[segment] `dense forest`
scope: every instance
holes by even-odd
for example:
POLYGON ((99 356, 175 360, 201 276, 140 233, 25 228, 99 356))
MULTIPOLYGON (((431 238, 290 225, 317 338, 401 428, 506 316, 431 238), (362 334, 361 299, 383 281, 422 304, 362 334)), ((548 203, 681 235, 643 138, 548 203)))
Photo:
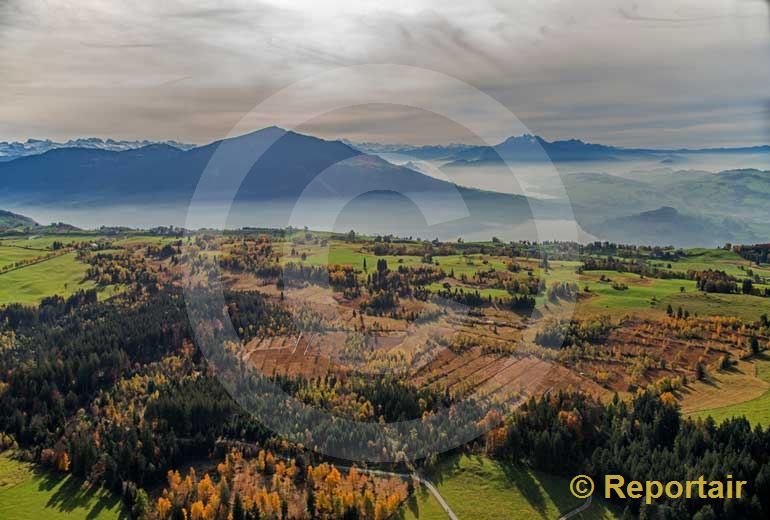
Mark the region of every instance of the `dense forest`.
POLYGON ((693 499, 689 500, 660 499, 648 505, 640 499, 619 501, 626 518, 659 519, 762 519, 770 516, 770 429, 752 428, 746 419, 732 419, 717 425, 713 420, 697 421, 682 418, 672 394, 643 391, 630 402, 615 399, 606 405, 593 400, 583 394, 558 394, 531 400, 501 426, 486 435, 486 451, 492 455, 568 476, 583 473, 593 476, 600 495, 604 496, 603 477, 608 474, 621 475, 628 480, 684 481, 697 479, 701 474, 708 480, 723 480, 729 475, 749 482, 747 494, 740 500, 693 499))
MULTIPOLYGON (((398 448, 416 450, 421 445, 431 445, 434 432, 445 430, 448 417, 437 411, 453 403, 446 394, 416 388, 393 378, 325 378, 318 380, 262 376, 244 368, 226 349, 205 357, 190 341, 188 314, 180 290, 168 286, 157 292, 127 295, 98 303, 95 291, 80 292, 67 299, 50 297, 36 307, 11 305, 0 311, 0 321, 6 331, 14 331, 14 344, 0 351, 0 430, 14 438, 28 458, 122 493, 129 511, 138 518, 150 513, 152 506, 145 491, 168 481, 168 472, 184 466, 189 461, 216 455, 231 445, 251 447, 282 446, 307 466, 315 459, 298 448, 305 441, 303 429, 287 439, 278 438, 231 397, 233 388, 226 390, 215 373, 235 367, 238 388, 258 405, 269 407, 275 387, 314 408, 286 418, 287 423, 310 424, 315 408, 332 413, 316 426, 321 452, 333 452, 360 443, 360 433, 335 417, 378 422, 421 420, 432 414, 435 418, 418 437, 403 437, 414 445, 398 448)), ((291 329, 292 323, 283 311, 258 293, 225 293, 227 315, 236 328, 257 335, 291 329)), ((370 495, 347 512, 346 518, 358 518, 358 507, 393 510, 393 502, 370 495)), ((469 402, 453 418, 467 417, 472 429, 484 410, 469 402)), ((394 448, 383 437, 380 450, 394 448)))

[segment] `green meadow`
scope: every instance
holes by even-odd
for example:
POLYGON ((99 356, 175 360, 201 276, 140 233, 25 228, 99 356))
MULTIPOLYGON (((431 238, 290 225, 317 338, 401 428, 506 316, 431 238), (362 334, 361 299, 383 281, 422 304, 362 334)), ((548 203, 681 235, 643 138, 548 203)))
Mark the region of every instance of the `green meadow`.
POLYGON ((734 316, 753 321, 758 319, 764 314, 770 314, 770 299, 761 297, 736 294, 705 293, 693 291, 691 293, 673 294, 661 301, 663 310, 670 303, 675 310, 680 306, 684 309, 688 310, 691 314, 695 313, 699 315, 725 315, 734 316))
MULTIPOLYGON (((0 304, 17 303, 32 304, 39 303, 44 297, 57 294, 66 297, 78 291, 97 287, 93 281, 83 281, 84 276, 87 269, 87 265, 76 260, 74 253, 69 253, 32 265, 0 274, 0 304)), ((104 291, 102 295, 106 297, 113 293, 115 289, 109 288, 104 291)))
MULTIPOLYGON (((486 520, 513 520, 556 519, 581 505, 582 501, 575 498, 569 493, 569 479, 546 474, 523 467, 495 461, 486 457, 462 455, 450 458, 440 463, 438 467, 430 472, 429 478, 457 516, 461 519, 482 518, 486 520)), ((448 517, 435 498, 421 485, 403 507, 401 512, 405 520, 443 520, 448 517)), ((596 499, 590 508, 576 518, 601 520, 618 518, 617 514, 602 501, 596 499)))
MULTIPOLYGON (((510 294, 504 289, 488 288, 478 288, 457 286, 463 288, 465 292, 472 293, 478 291, 481 297, 485 298, 489 296, 493 298, 510 298, 510 294)), ((443 283, 435 282, 427 286, 428 290, 434 293, 444 290, 443 283)))
POLYGON ((756 266, 733 251, 728 251, 721 249, 711 249, 695 248, 686 250, 686 256, 677 261, 653 260, 647 261, 652 265, 666 269, 671 265, 670 270, 679 272, 696 271, 711 269, 721 270, 732 276, 745 277, 748 269, 761 276, 770 276, 770 269, 756 266))
POLYGON ((449 255, 447 256, 438 256, 433 258, 434 262, 437 262, 442 269, 448 274, 454 271, 455 277, 459 277, 464 274, 467 276, 472 276, 479 272, 487 271, 491 268, 502 271, 506 270, 507 267, 502 258, 485 255, 449 255))
MULTIPOLYGON (((297 245, 285 244, 277 248, 282 255, 282 262, 302 262, 313 265, 349 264, 361 270, 363 263, 365 258, 369 270, 375 268, 378 259, 386 259, 390 268, 395 268, 399 265, 412 266, 423 264, 422 257, 411 255, 385 255, 379 256, 363 251, 361 246, 340 245, 331 241, 328 247, 324 247, 316 245, 297 245), (298 256, 289 256, 293 246, 298 256), (300 255, 306 253, 306 258, 303 262, 300 255)), ((433 256, 433 264, 442 268, 449 275, 453 270, 456 277, 463 275, 472 276, 479 272, 487 271, 491 268, 498 270, 506 270, 506 258, 478 254, 474 255, 457 255, 433 256)))
POLYGON ((48 251, 42 251, 38 250, 6 245, 0 242, 0 269, 7 266, 11 266, 17 262, 28 260, 43 256, 49 253, 48 251))
POLYGON ((127 247, 145 244, 163 245, 176 242, 181 239, 177 237, 171 237, 152 235, 130 235, 122 238, 116 238, 112 241, 114 245, 120 247, 127 247))
POLYGON ((339 264, 344 265, 351 265, 358 269, 363 269, 363 262, 366 258, 367 270, 374 270, 378 259, 386 259, 390 268, 395 268, 399 265, 412 266, 422 264, 421 256, 396 256, 392 255, 380 256, 363 252, 357 247, 341 246, 331 241, 328 247, 313 245, 297 245, 285 244, 277 246, 276 250, 281 256, 282 263, 296 262, 311 265, 322 266, 339 264), (296 252, 297 256, 289 256, 293 247, 296 252), (303 252, 306 256, 305 260, 300 259, 303 252))
POLYGON ((123 514, 119 497, 102 489, 84 488, 82 482, 70 476, 34 469, 31 464, 18 461, 12 458, 10 452, 0 453, 0 518, 12 518, 16 520, 116 520, 127 516, 123 514))
POLYGON ((56 235, 30 235, 25 237, 9 238, 5 238, 0 240, 2 244, 45 250, 51 250, 54 242, 60 242, 65 245, 79 242, 95 240, 100 237, 92 234, 58 234, 56 235))
POLYGON ((667 305, 661 305, 661 299, 680 294, 683 286, 686 292, 696 292, 696 285, 694 281, 682 280, 667 280, 651 278, 642 278, 638 275, 630 273, 620 273, 612 271, 587 271, 580 276, 580 284, 581 290, 587 286, 590 294, 598 296, 584 303, 589 307, 599 310, 607 309, 632 310, 656 309, 665 312, 667 305), (614 288, 612 282, 625 285, 628 289, 620 289, 614 288), (612 281, 601 281, 601 275, 612 281))

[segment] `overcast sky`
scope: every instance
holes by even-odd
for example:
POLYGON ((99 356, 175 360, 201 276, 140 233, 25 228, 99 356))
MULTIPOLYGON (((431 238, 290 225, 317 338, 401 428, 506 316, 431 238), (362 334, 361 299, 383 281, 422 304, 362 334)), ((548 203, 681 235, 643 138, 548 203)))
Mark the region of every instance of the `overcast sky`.
MULTIPOLYGON (((203 143, 225 136, 258 102, 296 82, 336 67, 374 63, 392 63, 422 67, 451 75, 485 92, 506 106, 533 132, 550 139, 577 137, 589 141, 630 146, 692 147, 770 143, 770 24, 767 3, 761 0, 633 1, 480 0, 456 2, 417 0, 326 2, 317 0, 209 1, 0 0, 0 139, 96 137, 166 139, 203 143)), ((434 143, 471 140, 459 126, 411 109, 384 106, 351 108, 309 122, 301 129, 324 137, 393 142, 434 143)), ((464 99, 453 92, 432 91, 428 94, 462 105, 464 99)))

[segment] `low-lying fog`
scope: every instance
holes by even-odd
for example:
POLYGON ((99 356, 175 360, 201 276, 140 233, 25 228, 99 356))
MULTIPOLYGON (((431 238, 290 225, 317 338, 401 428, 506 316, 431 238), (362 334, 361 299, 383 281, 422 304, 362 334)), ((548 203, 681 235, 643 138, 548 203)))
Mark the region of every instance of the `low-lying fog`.
POLYGON ((318 202, 298 208, 287 201, 236 204, 230 208, 215 205, 197 208, 188 214, 187 205, 143 205, 72 207, 33 206, 15 207, 10 209, 31 217, 41 223, 64 222, 86 229, 94 229, 103 226, 123 226, 148 229, 159 226, 185 227, 191 229, 257 227, 283 228, 289 226, 339 232, 346 232, 352 229, 363 234, 389 234, 426 239, 455 240, 460 237, 466 240, 490 240, 493 236, 505 240, 541 240, 589 241, 595 238, 582 230, 575 221, 568 218, 543 220, 524 217, 507 217, 503 214, 496 222, 462 211, 448 211, 439 202, 419 208, 413 205, 400 204, 391 211, 383 211, 383 205, 376 210, 365 204, 351 204, 341 210, 332 204, 318 202))
POLYGON ((580 173, 603 173, 641 181, 654 181, 673 173, 689 170, 717 173, 725 170, 748 169, 770 170, 770 154, 753 153, 739 154, 702 153, 698 154, 687 154, 644 160, 562 162, 551 164, 530 162, 502 164, 489 164, 469 166, 449 166, 440 161, 426 161, 399 154, 380 154, 383 158, 395 164, 406 166, 436 178, 453 182, 460 185, 493 191, 543 198, 558 198, 563 176, 580 173))

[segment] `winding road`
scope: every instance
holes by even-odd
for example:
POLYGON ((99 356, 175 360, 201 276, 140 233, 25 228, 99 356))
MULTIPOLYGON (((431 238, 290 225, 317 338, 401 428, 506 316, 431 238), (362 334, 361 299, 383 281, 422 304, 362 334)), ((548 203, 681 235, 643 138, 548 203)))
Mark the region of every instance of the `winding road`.
POLYGON ((415 473, 416 474, 412 474, 413 477, 424 485, 425 485, 447 514, 451 520, 458 520, 458 518, 452 510, 448 504, 443 498, 435 487, 431 482, 423 478, 415 473))
POLYGON ((590 507, 592 502, 593 496, 589 496, 583 504, 577 508, 560 517, 559 520, 566 520, 586 510, 590 507))
MULTIPOLYGON (((404 478, 412 478, 425 486, 441 506, 447 515, 452 520, 459 520, 457 516, 441 495, 435 486, 427 479, 423 477, 416 472, 410 473, 399 473, 380 470, 366 469, 356 467, 357 471, 384 476, 392 476, 404 478)), ((580 506, 560 517, 559 520, 567 520, 587 510, 592 504, 593 496, 589 496, 580 506)), ((350 467, 339 466, 344 469, 350 470, 350 467)))

